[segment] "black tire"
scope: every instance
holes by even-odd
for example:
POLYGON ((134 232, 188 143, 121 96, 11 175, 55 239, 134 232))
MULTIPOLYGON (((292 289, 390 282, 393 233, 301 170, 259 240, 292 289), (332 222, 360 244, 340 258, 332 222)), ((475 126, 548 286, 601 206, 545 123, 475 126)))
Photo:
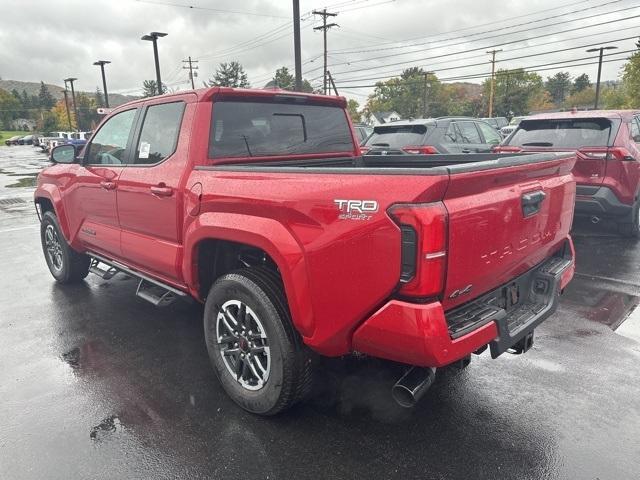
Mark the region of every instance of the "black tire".
POLYGON ((620 234, 625 237, 640 239, 640 199, 638 199, 634 205, 631 212, 630 217, 627 221, 618 223, 618 230, 620 234))
MULTIPOLYGON (((52 275, 58 282, 63 284, 80 282, 89 274, 90 258, 84 254, 74 251, 67 242, 60 228, 57 218, 54 213, 48 211, 44 213, 41 224, 41 242, 43 251, 47 265, 52 275), (57 255, 52 254, 46 243, 51 241, 49 234, 53 235, 58 246, 56 251, 57 255)), ((53 246, 50 242, 49 246, 53 246)))
MULTIPOLYGON (((274 415, 289 408, 309 395, 313 382, 313 369, 312 354, 302 341, 292 324, 282 284, 277 275, 264 268, 245 268, 220 277, 211 288, 205 304, 204 320, 205 338, 209 356, 215 372, 223 388, 233 401, 249 412, 262 415, 274 415), (239 306, 231 305, 227 308, 240 308, 245 305, 245 325, 255 321, 249 314, 254 314, 259 323, 252 324, 263 329, 267 339, 260 339, 269 349, 270 368, 265 383, 245 386, 241 382, 249 383, 258 379, 247 369, 247 380, 243 369, 241 374, 231 373, 239 365, 236 361, 247 362, 238 358, 243 347, 248 345, 243 335, 238 336, 239 343, 230 342, 223 344, 218 344, 218 317, 227 302, 240 302, 239 306), (238 354, 229 355, 230 350, 239 350, 238 354), (223 357, 223 350, 228 354, 223 357)), ((221 324, 220 333, 230 331, 221 324)), ((266 353, 262 353, 262 362, 266 364, 266 353)), ((236 311, 236 319, 242 316, 236 311)))

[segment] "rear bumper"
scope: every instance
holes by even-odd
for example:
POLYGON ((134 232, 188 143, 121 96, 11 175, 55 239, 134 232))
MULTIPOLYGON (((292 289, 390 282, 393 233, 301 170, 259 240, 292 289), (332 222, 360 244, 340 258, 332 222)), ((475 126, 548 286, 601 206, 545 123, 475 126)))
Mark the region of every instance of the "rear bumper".
POLYGON ((576 201, 575 214, 580 216, 591 215, 597 215, 617 217, 625 216, 630 214, 632 206, 621 202, 610 187, 600 186, 577 185, 576 190, 576 201))
POLYGON ((563 251, 508 283, 450 312, 445 313, 439 301, 423 304, 415 304, 393 299, 374 314, 355 331, 352 344, 354 350, 377 357, 423 367, 442 367, 463 358, 489 344, 494 359, 529 334, 541 323, 556 311, 560 293, 572 278, 575 266, 573 245, 569 237, 563 251), (514 298, 518 301, 500 304, 500 298, 514 298))

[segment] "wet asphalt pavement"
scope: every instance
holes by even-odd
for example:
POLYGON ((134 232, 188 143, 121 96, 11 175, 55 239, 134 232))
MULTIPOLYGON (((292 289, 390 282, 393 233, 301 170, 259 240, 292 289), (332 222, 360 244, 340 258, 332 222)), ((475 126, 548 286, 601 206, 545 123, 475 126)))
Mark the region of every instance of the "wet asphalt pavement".
POLYGON ((0 391, 0 479, 168 478, 319 479, 367 478, 444 479, 640 479, 640 308, 640 244, 611 235, 609 225, 577 225, 574 237, 578 253, 578 273, 563 297, 559 311, 536 330, 535 347, 523 356, 504 355, 492 361, 487 351, 462 372, 444 371, 420 404, 411 411, 393 405, 389 390, 399 373, 389 365, 371 360, 330 361, 325 364, 322 386, 315 399, 275 418, 260 418, 241 411, 224 395, 210 367, 203 339, 200 306, 181 304, 160 310, 134 296, 135 280, 119 275, 108 283, 91 274, 83 285, 64 288, 55 284, 46 267, 40 247, 38 226, 31 202, 33 175, 46 161, 30 146, 0 148, 0 391))

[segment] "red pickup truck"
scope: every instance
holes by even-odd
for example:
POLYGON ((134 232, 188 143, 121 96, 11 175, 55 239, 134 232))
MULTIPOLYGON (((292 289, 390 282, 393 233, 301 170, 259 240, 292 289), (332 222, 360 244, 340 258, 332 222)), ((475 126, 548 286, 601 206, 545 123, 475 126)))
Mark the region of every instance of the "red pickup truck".
POLYGON ((310 392, 316 355, 341 356, 357 352, 413 366, 394 387, 394 396, 402 405, 414 404, 432 382, 435 368, 453 364, 467 365, 470 355, 490 347, 493 358, 508 350, 520 354, 532 345, 534 328, 556 310, 558 295, 574 275, 574 252, 570 234, 575 196, 574 154, 361 156, 343 98, 268 91, 214 88, 140 100, 118 107, 103 122, 78 157, 72 145, 59 146, 52 151, 53 165, 41 171, 35 196, 44 254, 51 273, 61 284, 82 280, 90 271, 106 279, 121 271, 139 278, 137 295, 159 306, 188 295, 203 303, 205 339, 213 367, 225 391, 243 408, 259 414, 277 414, 310 392))

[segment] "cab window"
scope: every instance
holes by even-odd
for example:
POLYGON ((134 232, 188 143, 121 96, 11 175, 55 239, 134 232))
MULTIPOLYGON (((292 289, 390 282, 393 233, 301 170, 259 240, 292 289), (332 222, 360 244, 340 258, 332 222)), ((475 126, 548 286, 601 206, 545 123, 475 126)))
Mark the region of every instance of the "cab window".
POLYGON ((85 155, 85 163, 92 165, 117 165, 124 164, 126 160, 125 155, 128 140, 132 127, 135 116, 136 109, 131 109, 117 114, 106 121, 94 136, 85 155))
POLYGON ((490 126, 484 123, 478 122, 477 125, 484 136, 485 142, 483 143, 495 145, 499 144, 501 140, 500 136, 496 130, 490 126))
POLYGON ((138 140, 134 162, 136 164, 148 165, 160 163, 175 152, 177 144, 182 119, 185 106, 184 102, 174 102, 149 106, 146 111, 139 139, 138 140))

